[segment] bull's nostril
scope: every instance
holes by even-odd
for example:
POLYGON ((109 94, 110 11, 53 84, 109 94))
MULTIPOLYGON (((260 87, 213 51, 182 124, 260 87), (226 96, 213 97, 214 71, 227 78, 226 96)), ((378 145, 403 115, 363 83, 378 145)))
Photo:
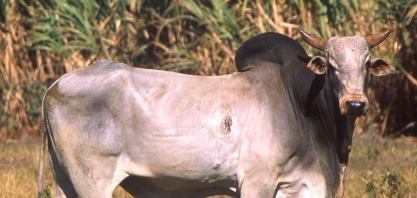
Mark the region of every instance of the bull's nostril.
POLYGON ((348 101, 347 104, 348 108, 355 109, 363 109, 365 106, 366 105, 365 102, 355 101, 348 101))
POLYGON ((347 111, 347 115, 354 116, 359 116, 363 115, 366 107, 366 103, 361 101, 347 101, 346 104, 347 111))

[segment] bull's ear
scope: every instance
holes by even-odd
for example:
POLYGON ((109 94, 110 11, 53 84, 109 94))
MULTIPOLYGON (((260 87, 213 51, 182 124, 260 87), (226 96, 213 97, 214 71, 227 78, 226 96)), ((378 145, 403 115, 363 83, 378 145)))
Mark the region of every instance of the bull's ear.
POLYGON ((374 59, 372 59, 369 68, 369 70, 373 75, 378 76, 382 76, 391 73, 395 71, 395 68, 388 63, 382 59, 378 58, 374 59))
POLYGON ((326 59, 323 57, 319 56, 315 56, 307 63, 307 67, 313 71, 314 73, 319 74, 323 74, 325 73, 327 68, 326 59))

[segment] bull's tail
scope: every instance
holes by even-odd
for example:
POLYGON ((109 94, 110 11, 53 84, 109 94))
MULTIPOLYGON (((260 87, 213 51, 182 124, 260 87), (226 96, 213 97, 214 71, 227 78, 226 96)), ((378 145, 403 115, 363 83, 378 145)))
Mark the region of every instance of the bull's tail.
POLYGON ((38 198, 40 198, 42 197, 43 189, 43 183, 44 175, 43 177, 44 171, 44 160, 45 148, 47 132, 47 125, 46 127, 48 120, 47 115, 44 108, 44 99, 42 102, 42 112, 41 110, 42 117, 42 121, 40 135, 40 146, 39 165, 38 184, 38 198))

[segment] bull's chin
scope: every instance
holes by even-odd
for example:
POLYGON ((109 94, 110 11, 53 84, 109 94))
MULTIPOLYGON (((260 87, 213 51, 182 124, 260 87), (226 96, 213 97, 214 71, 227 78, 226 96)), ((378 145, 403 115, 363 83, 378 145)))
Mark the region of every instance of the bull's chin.
POLYGON ((365 111, 361 110, 349 110, 346 114, 347 116, 352 117, 359 117, 363 115, 365 115, 365 111))
POLYGON ((365 116, 366 114, 366 110, 364 109, 348 109, 350 110, 345 109, 341 109, 341 114, 347 116, 352 117, 356 117, 365 116))

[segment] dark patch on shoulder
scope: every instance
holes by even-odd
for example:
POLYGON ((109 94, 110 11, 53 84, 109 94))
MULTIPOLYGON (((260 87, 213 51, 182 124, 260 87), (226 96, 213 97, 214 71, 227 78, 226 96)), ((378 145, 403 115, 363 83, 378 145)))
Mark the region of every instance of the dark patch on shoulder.
POLYGON ((305 104, 305 110, 304 114, 307 116, 311 116, 311 106, 316 97, 317 97, 323 88, 325 83, 325 75, 315 75, 315 76, 311 84, 309 91, 308 90, 307 100, 305 104))

